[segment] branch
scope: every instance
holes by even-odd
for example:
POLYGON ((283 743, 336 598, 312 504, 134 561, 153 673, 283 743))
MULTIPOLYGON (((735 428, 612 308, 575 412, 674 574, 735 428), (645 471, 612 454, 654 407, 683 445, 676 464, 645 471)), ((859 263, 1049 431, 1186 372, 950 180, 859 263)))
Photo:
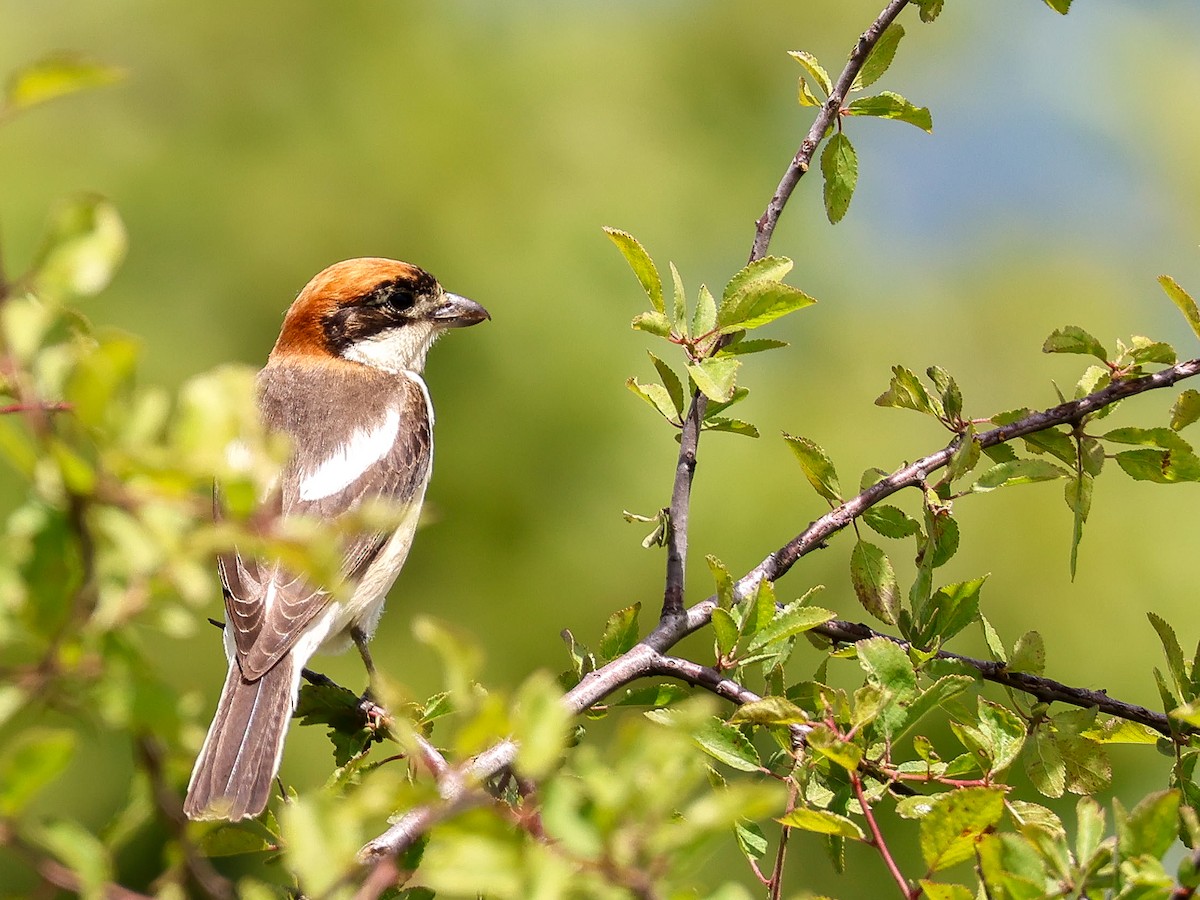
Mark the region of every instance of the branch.
POLYGON ((752 262, 765 256, 782 212, 799 180, 808 170, 816 150, 828 130, 837 118, 850 88, 870 53, 883 33, 910 0, 891 0, 871 25, 860 37, 850 55, 849 60, 801 144, 761 217, 756 221, 756 233, 749 259, 752 262))
MULTIPOLYGON (((576 716, 633 680, 652 674, 674 675, 711 690, 712 677, 703 667, 667 656, 667 651, 687 635, 707 625, 718 602, 715 595, 688 608, 682 617, 664 617, 643 640, 619 657, 587 675, 563 697, 563 706, 576 716)), ((734 592, 739 601, 749 596, 763 580, 774 581, 786 574, 795 563, 882 500, 905 487, 918 486, 934 471, 947 465, 957 447, 953 445, 907 465, 820 518, 736 582, 734 592)), ((513 763, 517 747, 513 740, 504 740, 440 778, 443 802, 415 808, 360 851, 360 860, 368 864, 402 852, 432 825, 488 800, 485 792, 476 789, 485 779, 513 763)), ((1161 389, 1200 373, 1200 359, 1192 359, 1139 378, 1119 381, 1086 397, 1029 415, 975 437, 986 448, 1060 425, 1071 424, 1115 402, 1150 390, 1161 389)), ((1038 697, 1101 710, 1160 730, 1166 718, 1143 708, 1113 700, 1102 692, 1088 691, 1022 673, 1006 672, 997 664, 951 656, 979 669, 984 677, 1038 697)), ((865 626, 833 621, 816 630, 831 638, 854 640, 877 634, 865 626)), ((716 686, 733 698, 741 688, 730 681, 731 687, 716 686)))
MULTIPOLYGON (((816 148, 839 113, 846 97, 867 58, 883 33, 910 0, 892 0, 858 40, 827 101, 822 107, 756 227, 756 233, 749 258, 752 262, 765 256, 778 219, 794 188, 807 169, 816 148)), ((688 543, 688 524, 691 488, 696 465, 696 453, 708 398, 696 389, 682 428, 669 514, 667 549, 667 569, 661 616, 662 620, 679 619, 684 615, 684 584, 688 543)), ((725 344, 723 339, 715 344, 714 351, 725 344)))

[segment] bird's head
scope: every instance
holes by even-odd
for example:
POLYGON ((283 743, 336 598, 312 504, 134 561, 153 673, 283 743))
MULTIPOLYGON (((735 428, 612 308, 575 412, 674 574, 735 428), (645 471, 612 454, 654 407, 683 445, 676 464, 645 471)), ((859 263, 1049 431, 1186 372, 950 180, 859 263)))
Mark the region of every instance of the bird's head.
POLYGON ((302 290, 285 315, 282 329, 271 355, 272 361, 287 357, 321 358, 346 360, 390 372, 421 371, 430 345, 445 329, 472 325, 491 317, 479 303, 445 291, 433 276, 416 266, 386 258, 361 258, 335 263, 316 275, 302 290))

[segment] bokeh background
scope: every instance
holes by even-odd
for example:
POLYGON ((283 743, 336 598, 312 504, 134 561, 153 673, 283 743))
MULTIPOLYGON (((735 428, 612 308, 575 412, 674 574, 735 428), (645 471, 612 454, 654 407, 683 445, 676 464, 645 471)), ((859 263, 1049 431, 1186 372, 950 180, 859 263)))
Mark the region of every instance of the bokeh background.
MULTIPOLYGON (((17 272, 32 258, 49 205, 71 190, 99 190, 115 200, 131 232, 131 255, 112 287, 85 307, 93 322, 137 334, 143 342, 143 380, 172 388, 222 362, 262 363, 288 303, 313 273, 341 257, 385 254, 416 262, 492 310, 494 322, 448 338, 432 354, 427 376, 439 413, 430 523, 420 534, 374 645, 377 663, 418 696, 440 688, 432 655, 411 638, 409 616, 418 611, 457 621, 487 648, 486 682, 513 686, 536 667, 566 668, 560 629, 594 641, 610 611, 640 600, 652 609, 661 593, 662 551, 645 551, 622 509, 648 514, 667 503, 675 450, 671 431, 622 385, 629 375, 649 376, 648 339, 627 326, 643 305, 637 284, 600 227, 613 224, 637 235, 663 267, 674 259, 690 287, 721 284, 746 261, 756 219, 812 118, 795 103, 798 68, 785 51, 807 48, 835 72, 879 2, 527 2, 157 3, 0 0, 0 62, 5 72, 54 50, 75 50, 127 69, 124 83, 36 109, 0 130, 0 230, 7 267, 17 272)), ((932 108, 933 135, 893 121, 850 120, 861 168, 858 192, 842 225, 825 221, 817 178, 802 181, 771 248, 797 260, 791 280, 822 302, 769 330, 793 346, 747 363, 744 413, 764 437, 705 436, 695 492, 689 596, 698 600, 712 589, 702 556, 713 552, 742 573, 823 511, 778 435, 781 429, 813 438, 831 453, 847 486, 868 466, 891 467, 941 446, 947 435, 919 415, 872 406, 897 362, 919 371, 936 362, 958 377, 973 415, 1054 403, 1052 379, 1068 390, 1084 367, 1079 358, 1042 356, 1040 343, 1053 328, 1078 323, 1106 341, 1143 333, 1195 354, 1194 340, 1153 280, 1164 271, 1200 292, 1200 8, 1191 0, 1080 0, 1064 19, 1034 0, 951 1, 932 27, 904 14, 908 35, 882 87, 932 108)), ((957 503, 964 541, 944 580, 990 573, 983 609, 1008 642, 1032 628, 1047 637, 1049 675, 1153 706, 1158 643, 1144 616, 1153 609, 1176 625, 1185 648, 1195 641, 1196 486, 1135 485, 1114 470, 1100 481, 1075 580, 1068 573, 1070 517, 1057 484, 1017 488, 957 503)), ((97 735, 93 750, 46 799, 95 824, 120 799, 128 749, 119 735, 97 735)), ((161 637, 161 660, 185 704, 212 705, 225 667, 214 632, 198 624, 189 637, 161 637)), ((823 583, 823 605, 862 619, 847 579, 848 540, 801 563, 779 586, 785 600, 823 583)), ((815 839, 795 842, 795 882, 851 897, 884 883, 882 865, 866 851, 851 855, 851 875, 832 877, 815 839)), ((1166 761, 1142 749, 1117 755, 1116 797, 1135 799, 1164 779, 1166 761)), ((320 783, 330 765, 322 736, 294 730, 283 772, 305 785, 320 783)), ((1165 393, 1139 398, 1117 414, 1121 423, 1159 424, 1174 397, 1165 393)), ((323 670, 353 686, 362 678, 353 655, 321 661, 323 670)), ((978 635, 965 634, 955 650, 983 653, 978 635)), ((911 550, 889 546, 904 579, 911 550)))

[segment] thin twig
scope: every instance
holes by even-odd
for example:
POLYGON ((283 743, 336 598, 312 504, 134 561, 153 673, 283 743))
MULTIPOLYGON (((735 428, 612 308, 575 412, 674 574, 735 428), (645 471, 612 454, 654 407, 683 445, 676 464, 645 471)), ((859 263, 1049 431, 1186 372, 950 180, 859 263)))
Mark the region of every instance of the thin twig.
POLYGON ((920 895, 920 890, 912 887, 902 873, 891 854, 863 789, 861 780, 856 772, 850 772, 849 776, 857 799, 871 834, 871 845, 877 849, 890 873, 906 900, 916 900, 920 895))
MULTIPOLYGON (((1102 689, 1089 689, 1070 686, 1054 680, 1024 672, 1008 670, 1004 663, 968 657, 946 651, 938 651, 938 658, 960 662, 978 671, 983 679, 1020 691, 1046 703, 1059 702, 1083 708, 1096 708, 1102 713, 1147 726, 1168 737, 1181 733, 1200 734, 1200 730, 1179 721, 1173 722, 1163 713, 1112 698, 1102 689)), ((860 640, 881 637, 907 649, 911 644, 901 638, 881 633, 863 624, 834 620, 812 629, 814 633, 822 635, 838 643, 854 643, 860 640)))
POLYGON ((54 402, 46 401, 33 404, 21 402, 0 406, 0 415, 34 411, 48 412, 72 411, 72 404, 65 402, 54 402))
POLYGON ((799 181, 808 170, 817 148, 828 130, 837 118, 848 93, 863 64, 883 33, 910 0, 892 0, 859 39, 851 53, 849 60, 801 144, 761 217, 756 221, 756 233, 749 259, 752 262, 765 256, 782 211, 799 181))

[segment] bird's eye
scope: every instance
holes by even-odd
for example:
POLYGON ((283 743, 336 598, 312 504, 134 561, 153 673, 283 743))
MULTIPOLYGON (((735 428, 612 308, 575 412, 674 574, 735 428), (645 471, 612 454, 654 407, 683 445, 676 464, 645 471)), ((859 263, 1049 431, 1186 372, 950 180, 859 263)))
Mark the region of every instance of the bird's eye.
POLYGON ((412 291, 397 286, 390 289, 386 295, 386 302, 388 306, 397 311, 405 311, 411 308, 415 302, 415 297, 412 291))

